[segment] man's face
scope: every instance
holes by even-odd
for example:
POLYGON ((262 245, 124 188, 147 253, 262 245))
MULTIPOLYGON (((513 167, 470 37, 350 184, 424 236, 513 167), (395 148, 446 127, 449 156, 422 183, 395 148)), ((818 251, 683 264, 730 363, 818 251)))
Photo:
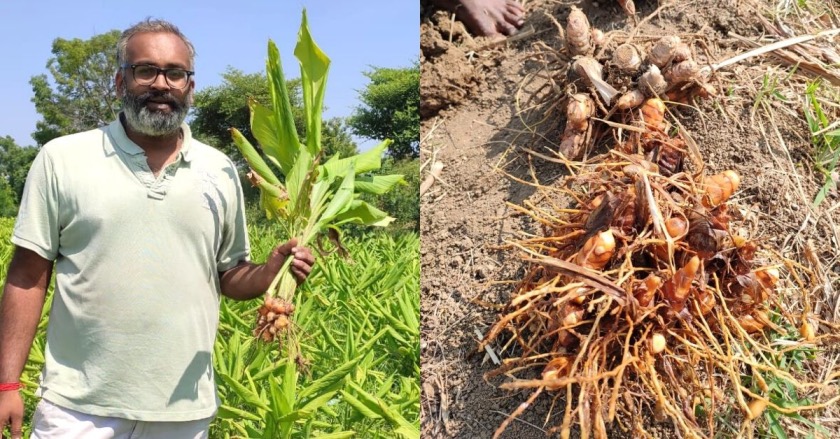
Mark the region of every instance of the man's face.
MULTIPOLYGON (((159 73, 152 83, 147 83, 150 79, 141 75, 142 69, 149 70, 143 67, 138 70, 127 67, 119 70, 116 77, 116 86, 123 103, 123 110, 130 128, 144 135, 155 137, 171 135, 178 131, 190 107, 194 85, 193 77, 187 77, 185 85, 172 80, 176 75, 171 74, 168 81, 163 71, 159 73)), ((163 69, 176 69, 191 70, 189 49, 178 36, 168 33, 142 33, 134 36, 128 41, 125 64, 140 66, 153 66, 163 69)))

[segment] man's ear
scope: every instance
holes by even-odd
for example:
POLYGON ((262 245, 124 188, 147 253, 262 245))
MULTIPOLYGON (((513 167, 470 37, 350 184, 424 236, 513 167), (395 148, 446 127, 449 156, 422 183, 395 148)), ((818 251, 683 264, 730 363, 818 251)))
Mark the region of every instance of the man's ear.
POLYGON ((191 78, 188 86, 186 90, 186 96, 187 102, 191 107, 194 103, 194 95, 195 83, 194 79, 191 78))
POLYGON ((121 97, 124 91, 124 87, 125 87, 123 74, 120 68, 115 75, 115 91, 117 97, 121 97))

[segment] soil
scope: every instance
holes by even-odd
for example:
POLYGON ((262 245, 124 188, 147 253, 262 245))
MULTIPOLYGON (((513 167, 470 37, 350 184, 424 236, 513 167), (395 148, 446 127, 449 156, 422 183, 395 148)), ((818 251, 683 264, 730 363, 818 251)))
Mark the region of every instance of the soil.
MULTIPOLYGON (((543 202, 543 196, 531 182, 547 186, 562 181, 566 168, 530 152, 552 157, 564 129, 564 109, 552 104, 553 95, 559 102, 565 86, 565 65, 556 55, 563 46, 554 21, 564 25, 572 3, 582 8, 593 25, 618 42, 635 29, 635 24, 612 0, 573 2, 534 0, 526 3, 526 28, 535 30, 530 36, 501 43, 472 37, 448 14, 428 8, 421 9, 421 160, 425 174, 433 160, 445 164, 441 177, 421 199, 422 419, 422 437, 491 437, 500 424, 530 396, 529 391, 509 392, 497 387, 510 378, 485 376, 496 368, 486 352, 476 350, 479 341, 498 318, 499 305, 504 304, 525 269, 518 254, 503 247, 506 242, 540 231, 514 207, 543 202)), ((710 81, 718 94, 693 106, 668 107, 698 146, 708 174, 734 168, 743 178, 735 197, 737 228, 765 247, 811 267, 823 281, 813 293, 813 309, 828 321, 838 321, 837 294, 840 290, 840 266, 836 249, 840 247, 840 197, 835 189, 816 209, 810 206, 824 179, 814 169, 810 132, 803 111, 806 82, 815 79, 767 55, 751 58, 722 69, 710 81), (775 81, 769 89, 765 77, 775 81)), ((712 64, 752 49, 733 34, 758 42, 766 32, 757 17, 773 9, 773 2, 755 4, 728 0, 700 0, 661 7, 654 1, 636 0, 636 17, 641 23, 635 41, 643 43, 665 34, 676 34, 691 45, 698 60, 712 64)), ((562 399, 551 393, 541 395, 506 430, 502 437, 541 438, 562 420, 562 399)), ((490 346, 503 360, 518 348, 499 340, 490 346)), ((670 425, 649 420, 645 423, 655 436, 669 435, 670 425)), ((811 26, 837 27, 837 13, 812 20, 811 26)), ((828 102, 839 90, 825 83, 821 90, 828 102)), ((822 425, 834 432, 840 432, 836 416, 822 425)), ((627 435, 613 424, 609 437, 627 435)), ((816 30, 794 27, 795 35, 816 30)), ((829 7, 817 2, 808 2, 817 9, 829 7)), ((596 147, 587 157, 604 152, 596 147)), ((832 45, 824 40, 815 44, 832 45)))

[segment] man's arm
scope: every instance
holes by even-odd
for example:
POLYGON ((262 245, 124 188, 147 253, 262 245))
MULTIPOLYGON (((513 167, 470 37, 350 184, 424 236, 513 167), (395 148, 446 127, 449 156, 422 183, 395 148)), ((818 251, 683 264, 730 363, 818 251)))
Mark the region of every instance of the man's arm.
POLYGON ((24 368, 39 321, 52 271, 53 262, 43 258, 33 251, 17 246, 9 266, 5 287, 0 305, 0 383, 17 382, 24 368))
POLYGON ((235 267, 220 274, 220 280, 222 293, 227 297, 236 300, 249 300, 258 297, 266 292, 273 278, 267 270, 265 265, 259 265, 249 262, 243 262, 235 267))
MULTIPOLYGON (((17 246, 9 266, 6 282, 0 302, 0 383, 18 383, 23 370, 38 326, 54 262, 43 258, 31 250, 17 246)), ((8 424, 12 439, 20 439, 24 412, 23 401, 19 393, 14 391, 0 392, 0 435, 8 424)))
POLYGON ((266 263, 260 265, 249 262, 244 262, 229 270, 220 273, 220 281, 222 293, 227 297, 236 300, 250 300, 265 294, 271 283, 285 261, 287 257, 294 257, 290 268, 298 283, 303 282, 310 272, 315 260, 310 250, 304 247, 297 247, 297 242, 293 239, 275 248, 271 253, 266 263))

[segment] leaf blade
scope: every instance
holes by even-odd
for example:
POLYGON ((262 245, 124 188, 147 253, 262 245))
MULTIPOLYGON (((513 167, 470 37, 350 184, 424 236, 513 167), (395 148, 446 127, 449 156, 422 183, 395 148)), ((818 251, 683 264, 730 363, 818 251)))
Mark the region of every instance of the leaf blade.
POLYGON ((300 63, 304 105, 307 129, 307 147, 310 153, 314 155, 321 150, 321 123, 324 95, 330 60, 313 39, 309 29, 307 16, 305 8, 302 13, 302 20, 294 53, 300 63))
POLYGON ((280 181, 271 170, 267 164, 256 150, 238 129, 231 127, 230 132, 234 143, 245 158, 251 168, 261 177, 271 184, 277 185, 281 185, 280 181))
POLYGON ((283 72, 281 59, 276 44, 269 39, 268 47, 267 74, 274 112, 279 128, 277 132, 279 143, 283 147, 278 149, 276 159, 283 169, 291 169, 300 146, 298 134, 294 122, 294 116, 283 72))

